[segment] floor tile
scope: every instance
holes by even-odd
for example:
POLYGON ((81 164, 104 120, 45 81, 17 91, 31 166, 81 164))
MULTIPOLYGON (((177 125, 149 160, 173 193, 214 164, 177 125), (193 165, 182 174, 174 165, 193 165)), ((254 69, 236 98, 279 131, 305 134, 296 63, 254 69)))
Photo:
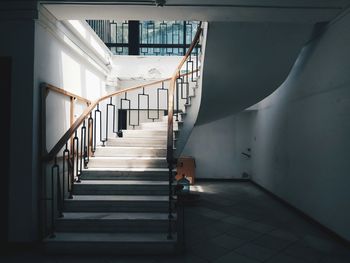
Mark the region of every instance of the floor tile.
POLYGON ((303 245, 299 243, 296 244, 291 246, 284 250, 283 249, 283 253, 287 254, 293 257, 309 262, 319 262, 323 257, 327 256, 327 255, 318 251, 314 249, 303 245))
POLYGON ((213 261, 213 263, 256 263, 261 262, 244 256, 236 253, 235 252, 231 252, 221 257, 216 260, 213 261))
POLYGON ((212 242, 222 247, 227 249, 232 250, 241 246, 248 242, 247 241, 225 234, 223 234, 211 240, 211 242, 212 242))
POLYGON ((193 247, 187 250, 193 252, 194 255, 198 256, 203 259, 211 261, 216 259, 229 252, 229 250, 220 246, 219 246, 212 242, 206 242, 193 247))
POLYGON ((252 240, 257 238, 262 235, 262 233, 248 229, 247 229, 243 227, 236 227, 232 229, 231 228, 228 232, 227 230, 227 234, 231 235, 244 240, 252 240))
POLYGON ((266 234, 253 240, 252 243, 263 247, 275 250, 281 250, 287 247, 294 242, 292 241, 285 240, 277 237, 272 236, 268 234, 266 234))
POLYGON ((281 253, 274 256, 267 260, 266 263, 307 263, 307 261, 303 261, 303 260, 292 257, 292 256, 281 253))
POLYGON ((235 250, 234 251, 239 254, 259 261, 264 261, 270 258, 274 255, 275 255, 279 253, 275 250, 270 249, 266 248, 250 243, 247 244, 235 250))

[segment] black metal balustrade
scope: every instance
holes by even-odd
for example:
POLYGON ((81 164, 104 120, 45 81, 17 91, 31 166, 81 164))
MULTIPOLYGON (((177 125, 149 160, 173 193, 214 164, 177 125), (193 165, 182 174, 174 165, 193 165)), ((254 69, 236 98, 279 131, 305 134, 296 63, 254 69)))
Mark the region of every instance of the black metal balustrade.
POLYGON ((110 48, 113 54, 118 55, 133 55, 178 56, 184 56, 192 41, 196 31, 199 22, 195 21, 126 21, 104 20, 87 20, 88 23, 105 44, 110 48))
MULTIPOLYGON (((167 118, 172 120, 173 112, 177 122, 182 111, 179 103, 188 104, 191 96, 190 91, 190 83, 197 81, 199 74, 199 59, 200 49, 198 38, 189 51, 183 64, 176 72, 176 78, 170 78, 118 91, 105 96, 90 104, 51 150, 44 158, 44 166, 46 171, 47 163, 51 165, 50 172, 51 184, 49 198, 44 198, 51 201, 51 223, 45 225, 51 225, 47 232, 53 236, 55 231, 55 218, 63 216, 64 199, 69 198, 73 198, 74 183, 80 183, 80 177, 84 169, 88 169, 89 160, 94 154, 98 145, 104 146, 109 137, 109 131, 112 131, 113 136, 121 136, 121 128, 116 125, 121 122, 117 117, 118 110, 125 110, 125 104, 127 104, 128 118, 128 125, 134 128, 140 125, 140 111, 147 111, 147 119, 154 121, 160 119, 162 112, 170 113, 167 118), (154 93, 156 104, 156 116, 151 116, 150 111, 150 89, 157 89, 154 93), (128 95, 136 92, 137 109, 131 109, 131 100, 128 95), (161 93, 166 93, 165 108, 160 108, 160 97, 161 93), (132 110, 137 110, 136 119, 132 119, 130 114, 132 110), (146 98, 146 106, 142 107, 141 102, 142 98, 146 98), (175 89, 175 93, 167 87, 166 83, 175 89), (174 109, 174 103, 169 104, 175 100, 176 102, 176 109, 174 109), (174 79, 177 83, 171 83, 174 79)), ((171 222, 173 211, 174 194, 173 191, 173 167, 176 160, 173 159, 173 140, 171 146, 171 156, 169 156, 169 148, 167 152, 167 158, 169 166, 169 229, 168 238, 172 238, 172 226, 171 222)), ((42 88, 46 90, 49 84, 42 84, 42 88)), ((171 134, 173 130, 171 126, 171 134)))

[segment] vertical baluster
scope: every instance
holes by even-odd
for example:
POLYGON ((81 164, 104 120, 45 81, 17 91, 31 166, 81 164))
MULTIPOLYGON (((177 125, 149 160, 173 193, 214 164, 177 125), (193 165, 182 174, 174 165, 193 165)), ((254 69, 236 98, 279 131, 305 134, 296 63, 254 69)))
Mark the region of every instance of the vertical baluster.
POLYGON ((199 52, 198 47, 199 44, 197 42, 196 49, 196 79, 198 79, 199 74, 198 70, 199 72, 199 63, 198 65, 199 61, 199 54, 198 50, 199 52))
MULTIPOLYGON (((103 139, 102 135, 103 137, 102 118, 102 111, 99 110, 98 112, 99 112, 100 128, 100 142, 102 142, 102 146, 104 147, 105 145, 105 141, 107 140, 103 139)), ((96 119, 95 120, 96 122, 96 119)))
POLYGON ((93 133, 94 121, 92 117, 92 113, 91 111, 88 120, 88 151, 86 167, 87 169, 87 164, 89 161, 90 155, 93 156, 93 133))
POLYGON ((169 180, 169 191, 168 214, 168 234, 167 239, 172 239, 172 221, 173 217, 172 212, 172 198, 173 200, 172 194, 173 196, 172 190, 173 172, 173 166, 172 162, 168 162, 168 166, 169 172, 168 176, 169 176, 168 180, 169 180))
POLYGON ((147 117, 148 119, 152 119, 153 123, 155 119, 156 118, 151 118, 150 115, 150 101, 149 94, 145 94, 145 95, 147 98, 147 117))
POLYGON ((187 32, 186 27, 186 21, 184 21, 183 24, 183 57, 186 53, 186 30, 187 32))
MULTIPOLYGON (((142 95, 143 94, 138 94, 138 98, 137 102, 138 106, 137 111, 137 122, 139 125, 140 113, 140 98, 142 95)), ((144 89, 143 87, 143 91, 144 93, 144 89)))
POLYGON ((82 173, 83 167, 83 161, 85 165, 86 151, 86 128, 85 119, 83 122, 83 126, 81 128, 81 133, 80 154, 81 154, 80 161, 80 174, 82 173))
POLYGON ((135 126, 135 125, 131 123, 131 100, 129 99, 127 99, 127 93, 125 93, 125 100, 128 101, 128 116, 129 122, 128 120, 129 126, 132 126, 134 130, 135 126))
MULTIPOLYGON (((97 112, 99 115, 101 121, 101 112, 99 109, 99 104, 97 104, 97 107, 95 111, 94 112, 94 123, 93 140, 93 153, 94 151, 95 153, 97 144, 96 140, 97 134, 96 136, 97 130, 97 126, 96 128, 97 122, 97 112)), ((101 122, 100 123, 100 142, 101 140, 101 122)))
POLYGON ((73 163, 72 168, 73 166, 73 171, 72 184, 74 183, 75 179, 76 176, 77 178, 77 182, 80 183, 79 170, 79 139, 77 135, 77 130, 76 130, 74 135, 73 142, 73 153, 72 153, 73 158, 72 163, 73 163))
POLYGON ((107 142, 108 140, 108 128, 109 124, 108 126, 109 120, 109 106, 113 105, 112 104, 112 98, 111 96, 110 101, 107 105, 106 103, 106 128, 105 137, 104 141, 107 142))
POLYGON ((176 115, 176 121, 179 121, 178 117, 179 115, 179 86, 178 79, 176 79, 176 87, 175 85, 176 91, 176 113, 173 115, 176 115))
POLYGON ((120 127, 119 130, 119 137, 122 137, 123 135, 122 131, 121 127, 122 128, 123 120, 123 98, 121 98, 120 101, 120 113, 122 113, 118 115, 118 120, 119 124, 118 126, 120 127))
MULTIPOLYGON (((159 119, 160 115, 159 117, 160 113, 160 105, 159 100, 160 90, 161 89, 157 88, 157 119, 159 119)), ((164 85, 162 81, 162 87, 164 85)))
MULTIPOLYGON (((64 151, 63 152, 63 161, 62 168, 63 172, 62 177, 62 202, 64 202, 66 190, 65 192, 66 185, 66 181, 65 178, 66 174, 66 166, 68 167, 67 172, 68 180, 69 177, 69 154, 68 143, 66 142, 64 151)), ((67 183, 68 181, 67 179, 67 183)))
POLYGON ((190 103, 189 102, 189 94, 190 96, 189 91, 189 86, 190 88, 189 84, 190 84, 188 80, 186 83, 186 104, 190 103))
POLYGON ((71 182, 72 182, 71 177, 73 176, 72 174, 71 157, 71 151, 68 150, 67 153, 67 186, 69 194, 68 199, 73 199, 72 185, 71 182))
POLYGON ((110 104, 111 102, 112 109, 112 131, 114 134, 118 134, 118 132, 116 126, 116 115, 117 117, 116 112, 117 109, 116 104, 115 106, 112 102, 113 101, 111 96, 110 104))
MULTIPOLYGON (((56 179, 58 184, 59 178, 59 167, 57 163, 57 157, 56 155, 54 162, 54 164, 51 169, 51 233, 50 237, 53 238, 55 237, 55 169, 56 171, 56 179), (57 179, 58 177, 58 181, 57 179)), ((61 190, 57 191, 60 192, 60 191, 61 190)))
POLYGON ((159 117, 160 107, 160 92, 162 91, 166 91, 166 102, 165 109, 169 108, 168 107, 168 90, 164 88, 164 82, 163 80, 161 88, 157 88, 157 111, 158 111, 157 115, 157 119, 159 119, 160 115, 159 117))

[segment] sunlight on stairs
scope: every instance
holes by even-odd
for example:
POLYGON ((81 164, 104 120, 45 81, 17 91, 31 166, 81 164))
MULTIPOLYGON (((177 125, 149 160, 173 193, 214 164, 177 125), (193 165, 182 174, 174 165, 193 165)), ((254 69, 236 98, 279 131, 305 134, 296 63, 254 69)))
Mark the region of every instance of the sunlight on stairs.
MULTIPOLYGON (((176 213, 172 219, 173 239, 167 239, 168 227, 168 208, 169 192, 168 171, 166 158, 167 128, 167 118, 163 117, 162 122, 143 123, 140 130, 123 130, 123 137, 109 138, 105 146, 97 147, 94 156, 90 157, 88 168, 84 169, 80 177, 81 182, 75 182, 73 186, 73 198, 64 200, 63 217, 56 220, 55 238, 48 238, 46 243, 49 250, 56 252, 73 253, 93 253, 97 251, 101 253, 136 254, 169 253, 175 251, 177 239, 175 231, 176 213)), ((173 125, 177 129, 180 124, 173 125)))

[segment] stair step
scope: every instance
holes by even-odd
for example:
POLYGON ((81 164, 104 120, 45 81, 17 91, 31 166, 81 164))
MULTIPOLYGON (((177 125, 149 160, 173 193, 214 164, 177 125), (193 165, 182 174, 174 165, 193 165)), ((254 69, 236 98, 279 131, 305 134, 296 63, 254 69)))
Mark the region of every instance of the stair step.
POLYGON ((65 217, 57 219, 56 224, 56 231, 61 232, 105 232, 109 233, 142 232, 166 232, 168 227, 168 213, 137 213, 133 212, 129 213, 107 213, 73 212, 69 212, 62 215, 65 217))
POLYGON ((130 157, 90 157, 88 165, 89 168, 104 168, 108 167, 135 168, 166 168, 168 165, 165 157, 136 157, 138 158, 130 157))
POLYGON ((120 137, 116 138, 109 138, 107 142, 106 143, 107 146, 119 146, 140 147, 145 147, 149 146, 154 147, 162 147, 166 146, 167 141, 167 137, 155 138, 139 137, 133 138, 123 137, 120 137))
POLYGON ((154 181, 132 180, 83 180, 79 183, 74 183, 74 194, 77 195, 128 195, 167 195, 169 186, 168 185, 168 181, 154 181))
POLYGON ((169 197, 167 196, 136 195, 74 195, 72 199, 66 199, 64 202, 64 211, 67 212, 167 212, 168 206, 169 197))
MULTIPOLYGON (((156 127, 148 126, 141 126, 139 130, 155 130, 166 131, 167 133, 167 125, 163 125, 161 126, 156 127)), ((178 126, 177 125, 173 127, 173 130, 174 132, 178 132, 179 130, 178 126)))
MULTIPOLYGON (((176 121, 176 115, 175 113, 173 117, 175 121, 173 122, 176 123, 180 123, 180 127, 183 123, 183 122, 182 120, 176 121)), ((179 114, 180 118, 181 118, 187 115, 187 113, 185 112, 179 112, 179 114)), ((163 118, 163 122, 167 123, 168 116, 166 115, 161 118, 163 118)))
POLYGON ((143 147, 128 147, 122 146, 118 147, 106 146, 104 147, 97 147, 95 153, 93 154, 97 157, 165 157, 166 155, 166 148, 164 147, 151 147, 147 146, 143 147))
POLYGON ((167 254, 175 252, 176 239, 176 235, 174 235, 173 239, 167 240, 167 233, 75 233, 57 232, 53 238, 48 238, 44 240, 45 248, 48 253, 71 254, 134 254, 132 255, 139 254, 141 255, 146 254, 167 254))
MULTIPOLYGON (((167 130, 168 125, 167 121, 163 121, 161 122, 157 122, 141 123, 140 128, 141 126, 141 130, 144 129, 163 130, 167 130)), ((178 130, 181 125, 182 125, 182 121, 176 121, 174 120, 173 128, 174 130, 178 130)))
MULTIPOLYGON (((81 176, 81 180, 168 180, 168 168, 107 168, 88 168, 90 169, 83 170, 81 176)), ((175 175, 176 170, 172 171, 175 175)))
POLYGON ((132 137, 132 138, 139 137, 153 137, 151 138, 158 137, 167 137, 167 131, 165 130, 153 130, 149 129, 151 130, 122 130, 123 134, 123 138, 127 138, 132 137))

